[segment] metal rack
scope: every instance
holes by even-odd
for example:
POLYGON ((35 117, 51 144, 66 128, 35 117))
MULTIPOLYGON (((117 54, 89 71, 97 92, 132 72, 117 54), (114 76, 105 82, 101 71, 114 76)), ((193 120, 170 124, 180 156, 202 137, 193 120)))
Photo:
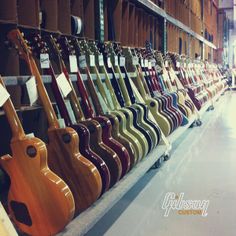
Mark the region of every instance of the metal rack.
POLYGON ((89 208, 78 216, 72 222, 68 224, 64 231, 56 235, 59 236, 68 236, 75 235, 80 236, 85 234, 114 206, 138 181, 157 161, 162 159, 163 163, 164 156, 168 154, 166 145, 160 145, 154 150, 139 163, 127 174, 125 175, 123 179, 118 182, 115 186, 106 193, 97 201, 89 208))

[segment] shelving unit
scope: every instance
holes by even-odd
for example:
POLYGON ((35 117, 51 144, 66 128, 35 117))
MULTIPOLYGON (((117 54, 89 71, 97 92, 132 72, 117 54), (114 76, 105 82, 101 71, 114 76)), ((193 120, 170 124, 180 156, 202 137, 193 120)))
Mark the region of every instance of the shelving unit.
POLYGON ((111 189, 106 193, 92 206, 82 213, 77 217, 67 226, 63 232, 56 235, 58 236, 68 236, 75 235, 79 236, 83 235, 89 231, 111 208, 134 186, 138 181, 157 161, 164 156, 169 154, 168 150, 166 145, 160 145, 154 150, 146 157, 139 163, 121 180, 111 189))
POLYGON ((136 2, 140 3, 141 5, 159 16, 163 17, 167 21, 171 23, 187 33, 205 44, 206 45, 214 49, 216 49, 216 46, 212 43, 208 41, 200 35, 196 33, 187 26, 178 20, 167 14, 166 12, 151 1, 149 0, 137 0, 136 2))

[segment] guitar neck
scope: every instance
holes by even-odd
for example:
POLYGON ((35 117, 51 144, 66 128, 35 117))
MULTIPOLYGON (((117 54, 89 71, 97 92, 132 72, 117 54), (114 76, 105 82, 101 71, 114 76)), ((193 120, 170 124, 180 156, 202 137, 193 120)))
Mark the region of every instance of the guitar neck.
POLYGON ((111 97, 114 108, 119 109, 120 109, 120 105, 115 94, 111 83, 110 78, 105 67, 106 66, 100 66, 101 73, 104 73, 105 75, 105 83, 109 91, 109 94, 111 97))
POLYGON ((101 78, 98 70, 96 66, 90 66, 90 72, 95 74, 96 76, 96 80, 92 83, 96 84, 99 91, 105 102, 110 109, 111 109, 111 106, 107 97, 106 94, 105 90, 102 83, 102 79, 101 78))
POLYGON ((127 90, 123 76, 121 70, 119 66, 115 66, 115 72, 119 74, 119 76, 118 83, 119 83, 123 98, 124 98, 125 106, 129 106, 131 105, 131 101, 127 90))
MULTIPOLYGON (((5 112, 8 122, 11 128, 12 134, 12 138, 16 140, 20 140, 24 138, 25 137, 25 133, 24 131, 21 123, 14 107, 10 98, 4 103, 3 108, 5 112)), ((1 83, 4 87, 5 86, 3 80, 0 75, 0 85, 1 83)))
POLYGON ((143 71, 140 65, 137 65, 137 84, 139 88, 141 94, 144 99, 148 99, 149 91, 148 87, 145 81, 143 73, 147 74, 146 73, 146 71, 143 71))
POLYGON ((59 123, 57 119, 56 115, 51 102, 48 95, 42 80, 41 76, 39 72, 36 64, 35 61, 31 55, 30 54, 29 59, 27 62, 31 72, 35 77, 37 84, 37 85, 39 96, 43 105, 43 107, 47 117, 49 125, 49 128, 59 128, 59 123))
POLYGON ((137 102, 132 88, 130 83, 130 79, 127 71, 125 66, 123 67, 121 67, 121 72, 125 75, 124 77, 124 81, 126 86, 126 90, 129 96, 131 103, 133 104, 137 102))
MULTIPOLYGON (((99 98, 97 92, 92 78, 90 73, 89 68, 86 68, 87 72, 87 82, 90 93, 95 109, 97 113, 101 115, 104 114, 99 98)), ((87 94, 87 91, 86 92, 87 94)))
POLYGON ((50 68, 48 69, 48 73, 50 74, 52 78, 52 82, 51 85, 54 95, 55 98, 61 115, 63 118, 65 122, 66 126, 70 126, 72 125, 72 121, 70 117, 69 113, 66 106, 65 101, 63 97, 57 84, 56 77, 52 66, 50 63, 50 68))
POLYGON ((117 103, 114 104, 115 108, 116 109, 120 109, 118 108, 123 107, 125 106, 125 102, 122 94, 121 89, 116 77, 114 69, 112 65, 108 66, 108 64, 105 60, 105 63, 107 70, 111 75, 112 73, 112 79, 109 78, 110 82, 111 85, 113 89, 112 89, 114 92, 116 97, 116 101, 118 101, 118 105, 117 103))
POLYGON ((74 88, 71 80, 69 76, 69 74, 65 65, 63 61, 62 62, 62 70, 71 86, 72 90, 69 94, 68 97, 71 102, 72 107, 75 117, 77 121, 78 122, 83 121, 85 119, 80 103, 74 88))

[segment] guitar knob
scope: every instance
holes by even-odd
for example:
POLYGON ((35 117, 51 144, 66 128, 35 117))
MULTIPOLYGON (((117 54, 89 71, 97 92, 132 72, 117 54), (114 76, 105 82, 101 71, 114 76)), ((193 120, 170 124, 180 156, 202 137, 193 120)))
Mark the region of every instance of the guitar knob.
POLYGON ((71 135, 68 133, 66 133, 62 135, 62 139, 64 143, 69 144, 71 141, 71 135))
POLYGON ((26 150, 27 155, 31 158, 32 158, 36 157, 37 153, 37 151, 35 147, 33 146, 28 146, 26 150))

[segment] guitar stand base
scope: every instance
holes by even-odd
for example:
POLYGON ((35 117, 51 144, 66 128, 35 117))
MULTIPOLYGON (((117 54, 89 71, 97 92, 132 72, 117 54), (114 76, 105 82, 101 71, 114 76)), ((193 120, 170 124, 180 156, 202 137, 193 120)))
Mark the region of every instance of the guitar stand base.
POLYGON ((196 122, 196 126, 201 126, 202 125, 202 121, 199 119, 194 122, 196 122))
POLYGON ((166 161, 170 158, 169 155, 164 155, 160 157, 153 165, 151 169, 157 169, 161 167, 163 165, 164 161, 166 161))

